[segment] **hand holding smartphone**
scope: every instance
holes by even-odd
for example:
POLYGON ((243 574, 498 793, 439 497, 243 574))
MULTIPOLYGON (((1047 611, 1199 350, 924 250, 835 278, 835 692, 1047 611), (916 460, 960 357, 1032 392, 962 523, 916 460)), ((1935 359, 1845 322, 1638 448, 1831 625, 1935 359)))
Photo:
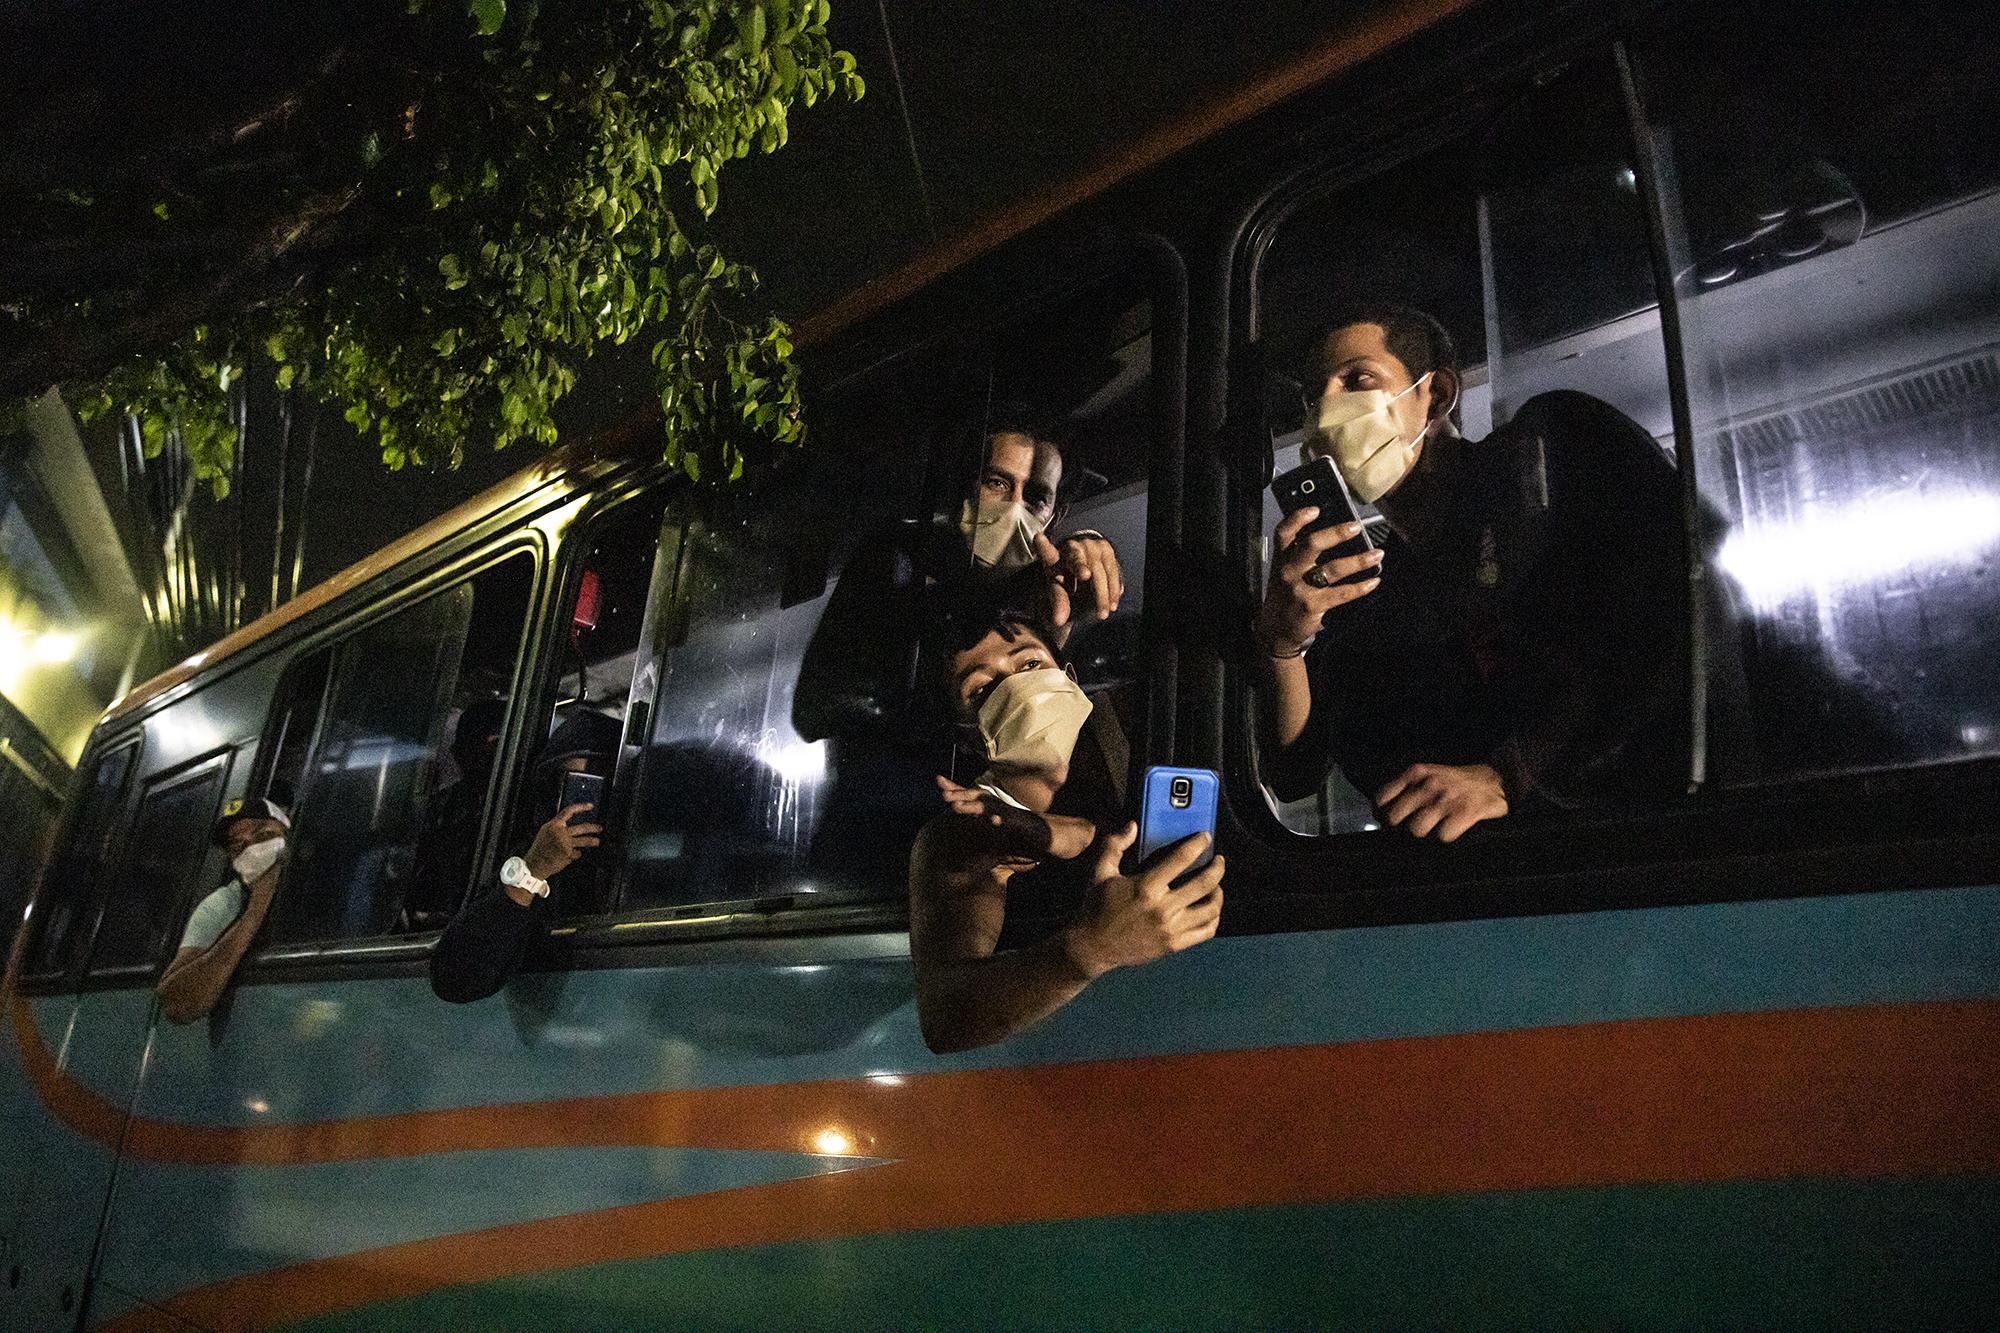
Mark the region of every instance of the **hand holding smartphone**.
POLYGON ((1141 791, 1137 864, 1143 866, 1165 849, 1194 834, 1207 833, 1212 841, 1199 858, 1180 879, 1190 878, 1209 864, 1215 854, 1213 844, 1219 787, 1219 775, 1208 769, 1153 766, 1146 771, 1141 791))
POLYGON ((602 803, 605 780, 602 776, 581 772, 568 772, 562 780, 558 810, 577 804, 586 804, 592 808, 573 814, 568 823, 602 823, 602 803))
MULTIPOLYGON (((1283 514, 1288 516, 1307 506, 1318 506, 1319 514, 1302 532, 1300 537, 1333 526, 1360 521, 1358 510, 1332 459, 1322 456, 1278 476, 1270 486, 1283 514)), ((1365 528, 1358 535, 1323 552, 1317 563, 1358 555, 1375 547, 1365 528)), ((1377 571, 1370 569, 1348 576, 1339 583, 1356 583, 1375 577, 1377 571)))

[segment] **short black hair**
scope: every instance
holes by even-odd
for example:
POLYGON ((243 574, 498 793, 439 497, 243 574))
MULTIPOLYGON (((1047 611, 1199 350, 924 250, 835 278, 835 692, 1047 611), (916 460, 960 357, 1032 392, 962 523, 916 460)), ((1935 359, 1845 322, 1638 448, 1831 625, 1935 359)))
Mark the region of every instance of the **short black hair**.
POLYGON ((926 619, 919 671, 921 709, 937 709, 940 716, 955 720, 956 704, 951 695, 953 659, 996 632, 1009 641, 1029 633, 1047 649, 1059 668, 1068 666, 1053 629, 1038 615, 1004 596, 985 596, 958 589, 935 589, 926 619))
POLYGON ((1324 384, 1328 372, 1323 363, 1327 343, 1335 333, 1355 325, 1372 324, 1383 327, 1387 348, 1407 369, 1413 382, 1428 373, 1444 369, 1456 374, 1461 370, 1455 345, 1443 325, 1430 314, 1406 305, 1381 301, 1354 301, 1337 306, 1319 327, 1307 348, 1306 369, 1311 385, 1324 384))

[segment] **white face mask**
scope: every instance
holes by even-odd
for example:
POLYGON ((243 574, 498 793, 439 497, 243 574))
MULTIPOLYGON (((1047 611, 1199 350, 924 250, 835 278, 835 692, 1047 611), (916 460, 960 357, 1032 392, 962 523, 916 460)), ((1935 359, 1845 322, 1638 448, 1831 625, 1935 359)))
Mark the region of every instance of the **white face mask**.
POLYGON ((1394 488, 1414 466, 1423 433, 1406 442, 1393 412, 1394 403, 1430 378, 1430 371, 1404 390, 1393 394, 1385 390, 1348 391, 1330 387, 1320 399, 1316 434, 1306 447, 1309 457, 1331 456, 1354 496, 1363 503, 1372 503, 1394 488))
POLYGON ((999 683, 980 707, 978 722, 990 764, 987 781, 994 770, 1021 772, 1054 773, 1066 769, 1081 729, 1093 706, 1078 684, 1063 670, 1045 667, 1017 672, 999 683))
POLYGON ((1022 568, 1037 561, 1035 541, 1046 528, 1048 519, 1034 516, 1021 501, 968 500, 962 510, 960 529, 969 539, 974 559, 979 566, 1009 571, 1022 568))
POLYGON ((260 877, 276 864, 285 850, 286 840, 283 836, 277 836, 249 845, 231 859, 231 866, 239 878, 246 885, 260 877))

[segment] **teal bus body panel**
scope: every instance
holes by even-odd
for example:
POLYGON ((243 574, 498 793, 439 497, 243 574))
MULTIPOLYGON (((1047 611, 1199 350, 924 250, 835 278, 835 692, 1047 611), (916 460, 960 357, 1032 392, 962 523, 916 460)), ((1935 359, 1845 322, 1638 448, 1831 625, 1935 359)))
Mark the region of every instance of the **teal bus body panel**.
MULTIPOLYGON (((81 1304, 89 1257, 99 1232, 103 1201, 114 1180, 117 1144, 77 1135, 33 1099, 21 1119, 33 1125, 24 1152, 23 1205, 8 1271, 18 1264, 22 1274, 10 1313, 22 1328, 39 1328, 81 1304)), ((88 992, 34 1003, 32 1017, 45 1043, 51 1040, 63 1078, 93 1089, 106 1105, 121 1112, 129 1106, 144 1066, 152 1000, 150 990, 88 992)))
MULTIPOLYGON (((154 1304, 169 1311, 210 1285, 288 1270, 469 1233, 675 1200, 727 1200, 732 1192, 887 1164, 858 1146, 664 1147, 592 1143, 583 1120, 624 1098, 745 1090, 746 1121, 865 1080, 893 1099, 935 1078, 1186 1057, 1700 1017, 2000 999, 2000 887, 1898 892, 1232 938, 1102 980, 1066 1009, 1009 1044, 943 1057, 922 1047, 902 937, 879 936, 879 955, 766 965, 746 952, 712 961, 521 976, 496 998, 463 1007, 438 1003, 421 977, 243 985, 215 1023, 154 1027, 134 1111, 148 1126, 121 1161, 92 1314, 102 1324, 154 1304), (223 1136, 359 1125, 388 1135, 359 1159, 245 1161, 223 1136), (510 1146, 398 1143, 401 1126, 465 1108, 509 1109, 533 1131, 510 1146), (533 1104, 556 1101, 562 1114, 538 1121, 533 1104)), ((1176 1205, 1169 1181, 1136 1214, 840 1234, 706 1251, 697 1239, 662 1236, 657 1254, 536 1267, 473 1287, 440 1270, 376 1309, 326 1310, 315 1327, 406 1327, 461 1308, 484 1322, 676 1324, 695 1309, 720 1322, 976 1322, 1038 1322, 1035 1312, 1061 1307, 1085 1323, 1146 1323, 1186 1302, 1179 1322, 1455 1322, 1484 1309, 1497 1321, 1678 1322, 1675 1312, 1747 1322, 1813 1322, 1813 1310, 1880 1310, 1926 1321, 1992 1279, 1954 1257, 1999 1240, 1995 1177, 1738 1181, 1312 1201, 1231 1210, 1176 1205), (1211 1251, 1207 1282, 1161 1272, 1163 1260, 1186 1248, 1211 1251), (1838 1304, 1862 1279, 1818 1275, 1843 1262, 1875 1276, 1869 1302, 1838 1304), (1750 1281, 1759 1265, 1785 1264, 1784 1297, 1750 1281), (1632 1317, 1634 1293, 1698 1286, 1632 1317)), ((113 1099, 135 1072, 76 1062, 67 1072, 80 1088, 113 1099)), ((1059 1137, 1077 1107, 1050 1103, 1009 1135, 1059 1137)), ((58 1126, 57 1177, 102 1150, 58 1126)), ((1161 1107, 1162 1126, 1200 1125, 1200 1107, 1161 1107)), ((1299 1106, 1296 1134, 1340 1134, 1299 1106)), ((139 1006, 144 991, 84 999, 139 1006)))
POLYGON ((302 1333, 378 1333, 423 1328, 521 1327, 539 1330, 769 1328, 1494 1328, 1990 1328, 2000 1289, 1991 1243, 2000 1232, 2000 1190, 1992 1179, 1790 1181, 1450 1196, 1055 1222, 877 1236, 648 1258, 439 1290, 291 1326, 302 1333))
POLYGON ((740 963, 526 975, 488 1002, 441 1005, 421 979, 243 987, 234 993, 221 1044, 211 1044, 208 1026, 161 1027, 159 1055, 148 1073, 144 1113, 200 1125, 238 1125, 388 1114, 545 1098, 853 1077, 871 1072, 978 1068, 1428 1036, 1713 1013, 2000 997, 2000 887, 1916 891, 1233 938, 1100 981, 1048 1021, 1004 1044, 943 1058, 926 1051, 916 1026, 910 970, 899 941, 884 959, 764 967, 740 963), (365 1051, 365 1069, 346 1064, 365 1051))

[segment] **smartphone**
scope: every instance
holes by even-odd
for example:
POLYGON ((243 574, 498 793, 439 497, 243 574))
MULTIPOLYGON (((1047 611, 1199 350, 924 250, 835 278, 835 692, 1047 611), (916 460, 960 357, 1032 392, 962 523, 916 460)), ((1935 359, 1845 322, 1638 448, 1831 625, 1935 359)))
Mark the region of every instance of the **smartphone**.
POLYGON ((570 823, 589 822, 601 822, 601 809, 605 780, 602 776, 581 772, 568 772, 563 776, 558 809, 581 803, 591 806, 591 810, 578 812, 570 818, 570 823))
MULTIPOLYGON (((1138 865, 1143 866, 1168 847, 1195 833, 1214 834, 1219 786, 1218 774, 1208 769, 1152 766, 1144 774, 1139 813, 1138 865)), ((1213 841, 1183 878, 1190 876, 1213 860, 1213 841)))
MULTIPOLYGON (((1271 489, 1282 512, 1288 516, 1307 506, 1318 506, 1320 513, 1305 529, 1305 533, 1360 520, 1358 510, 1331 457, 1322 456, 1274 478, 1271 489)), ((1361 554, 1373 548, 1374 544, 1365 527, 1357 536, 1324 552, 1317 563, 1361 554)), ((1375 576, 1376 570, 1368 568, 1340 581, 1347 583, 1359 582, 1375 576)))

